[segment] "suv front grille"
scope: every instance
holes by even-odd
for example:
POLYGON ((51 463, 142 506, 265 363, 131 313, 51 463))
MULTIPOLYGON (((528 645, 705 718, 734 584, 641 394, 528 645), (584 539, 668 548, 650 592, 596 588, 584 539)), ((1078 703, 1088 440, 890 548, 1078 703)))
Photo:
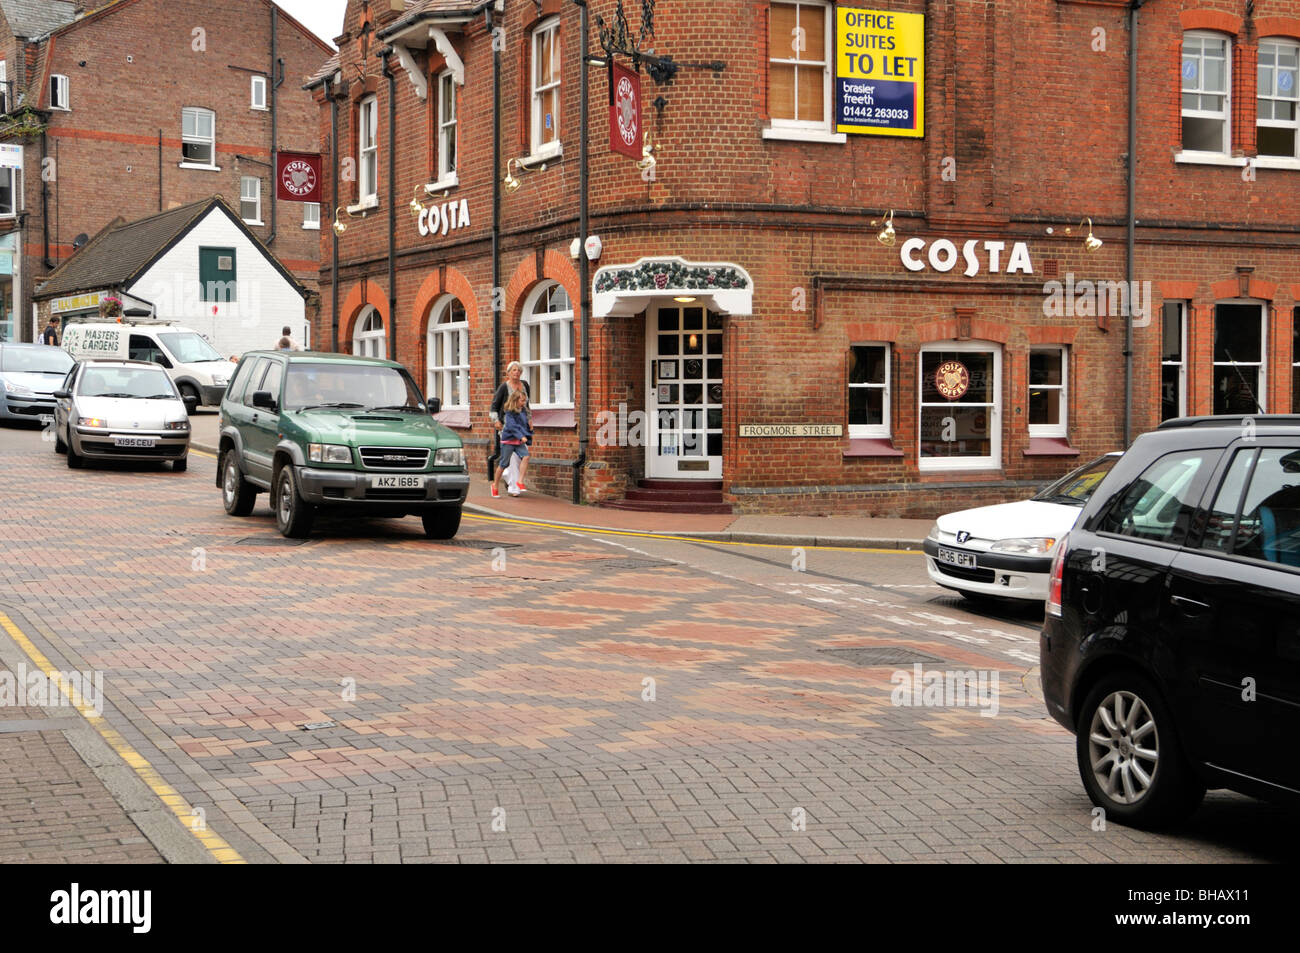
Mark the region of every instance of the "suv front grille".
POLYGON ((426 448, 374 447, 360 447, 359 452, 363 467, 369 469, 392 470, 423 470, 428 466, 430 450, 426 448))

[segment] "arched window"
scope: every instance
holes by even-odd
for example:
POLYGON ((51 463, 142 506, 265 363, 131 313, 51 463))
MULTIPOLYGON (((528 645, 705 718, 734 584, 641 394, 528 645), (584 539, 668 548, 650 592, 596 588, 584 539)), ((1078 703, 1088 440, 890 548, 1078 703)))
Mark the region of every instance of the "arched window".
POLYGON ((439 397, 444 410, 467 410, 469 406, 469 327, 464 306, 456 297, 445 296, 433 305, 429 324, 427 340, 427 375, 426 398, 439 397))
POLYGON ((352 351, 354 355, 366 356, 383 358, 387 356, 386 334, 381 315, 372 307, 368 307, 357 319, 353 336, 352 351))
POLYGON ((524 378, 529 381, 533 407, 572 407, 574 398, 574 326, 572 305, 564 288, 555 282, 545 282, 532 292, 526 303, 521 324, 520 361, 524 368, 524 378))

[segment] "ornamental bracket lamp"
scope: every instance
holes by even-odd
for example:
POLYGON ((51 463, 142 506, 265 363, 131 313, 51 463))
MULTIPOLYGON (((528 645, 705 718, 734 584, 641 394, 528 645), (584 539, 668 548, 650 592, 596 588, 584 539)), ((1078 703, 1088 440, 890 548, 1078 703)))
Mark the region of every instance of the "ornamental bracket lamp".
POLYGON ((897 238, 896 231, 893 223, 894 211, 891 208, 884 220, 883 227, 877 235, 877 241, 881 244, 887 247, 892 247, 896 244, 897 238))

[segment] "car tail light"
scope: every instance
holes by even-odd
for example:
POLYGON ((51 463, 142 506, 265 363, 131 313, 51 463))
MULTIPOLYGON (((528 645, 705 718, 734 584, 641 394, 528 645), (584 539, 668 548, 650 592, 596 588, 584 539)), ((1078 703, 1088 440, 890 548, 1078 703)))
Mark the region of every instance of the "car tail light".
POLYGON ((1068 533, 1059 543, 1057 552, 1051 567, 1046 604, 1046 613, 1051 616, 1062 617, 1062 594, 1063 574, 1068 546, 1068 533))

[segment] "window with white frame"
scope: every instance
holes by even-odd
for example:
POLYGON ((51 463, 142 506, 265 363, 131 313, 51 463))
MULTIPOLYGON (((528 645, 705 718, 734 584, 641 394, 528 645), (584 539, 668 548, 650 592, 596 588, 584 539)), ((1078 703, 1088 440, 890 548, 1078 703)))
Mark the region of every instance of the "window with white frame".
POLYGON ((22 209, 23 201, 22 190, 22 169, 14 167, 0 167, 0 219, 14 218, 22 209))
POLYGON ((427 350, 427 376, 426 397, 439 397, 443 410, 467 410, 469 406, 469 328, 466 312, 461 302, 453 296, 446 296, 433 306, 428 329, 427 350))
POLYGON ((387 354, 386 333, 382 318, 374 307, 367 307, 357 319, 353 336, 352 351, 354 355, 384 358, 387 354))
POLYGON ((453 74, 449 71, 445 71, 438 76, 439 97, 438 102, 438 136, 437 141, 438 163, 438 182, 444 182, 455 178, 457 169, 457 127, 456 86, 453 74))
POLYGON ((246 223, 261 225, 261 181, 258 177, 250 176, 241 176, 241 217, 246 223))
POLYGON ((1265 411, 1265 373, 1266 309, 1259 302, 1224 302, 1215 305, 1213 367, 1213 414, 1256 414, 1265 411))
POLYGON ((547 282, 538 287, 530 296, 524 309, 521 326, 520 349, 524 379, 528 379, 534 407, 572 407, 574 391, 574 315, 571 302, 563 287, 554 282, 547 282))
POLYGON ((1228 39, 1222 34, 1194 32, 1184 33, 1182 48, 1181 78, 1182 150, 1188 152, 1228 155, 1230 150, 1230 100, 1229 93, 1230 59, 1228 39))
POLYGON ((302 227, 305 229, 320 230, 320 207, 319 203, 303 203, 303 210, 304 215, 302 227))
POLYGON ((185 107, 182 111, 183 122, 182 149, 182 164, 210 167, 215 166, 215 114, 210 109, 194 107, 185 107))
POLYGON ((1168 301, 1163 304, 1162 317, 1161 385, 1161 421, 1186 416, 1186 325, 1187 301, 1168 301))
POLYGON ((1030 437, 1067 437, 1068 397, 1067 393, 1068 375, 1068 353, 1065 347, 1031 348, 1029 362, 1028 428, 1030 437))
POLYGON ((830 132, 833 103, 830 58, 833 16, 829 4, 821 2, 773 3, 771 7, 769 43, 768 107, 773 127, 830 132))
POLYGON ((920 432, 918 467, 923 470, 992 468, 1001 466, 1000 418, 1001 398, 1001 349, 996 345, 977 342, 946 342, 922 348, 918 357, 920 368, 920 432))
POLYGON ((7 114, 9 111, 9 106, 11 99, 9 91, 6 60, 0 60, 0 114, 7 114))
POLYGON ((1293 309, 1293 350, 1292 379, 1292 413, 1300 416, 1300 305, 1293 309))
POLYGON ((258 110, 265 110, 268 108, 267 103, 267 80, 265 76, 256 75, 251 77, 250 101, 250 108, 258 110))
POLYGON ((50 78, 49 109, 70 110, 69 87, 69 81, 67 75, 53 74, 50 78))
POLYGON ((359 189, 360 199, 363 204, 377 202, 378 147, 377 142, 378 118, 377 99, 372 96, 362 100, 359 107, 359 143, 360 151, 359 174, 359 189))
POLYGON ((534 30, 532 35, 531 104, 531 152, 535 155, 558 151, 560 145, 558 128, 560 108, 561 64, 559 28, 560 19, 554 18, 545 22, 534 30))
POLYGON ((1297 158, 1297 130, 1300 126, 1297 107, 1300 102, 1300 47, 1296 42, 1274 39, 1260 42, 1258 54, 1257 112, 1257 149, 1259 156, 1297 158))
POLYGON ((848 430, 850 438, 888 438, 890 434, 890 352, 887 344, 862 344, 850 346, 848 362, 848 430))

